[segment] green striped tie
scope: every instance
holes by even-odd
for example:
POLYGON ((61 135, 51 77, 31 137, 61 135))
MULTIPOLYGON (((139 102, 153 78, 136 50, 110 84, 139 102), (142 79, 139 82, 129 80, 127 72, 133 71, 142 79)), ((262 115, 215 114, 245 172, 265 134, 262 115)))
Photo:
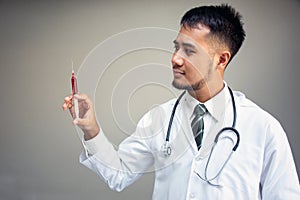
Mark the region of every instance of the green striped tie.
POLYGON ((203 117, 204 115, 207 111, 206 107, 202 104, 198 104, 195 108, 194 111, 195 117, 192 122, 191 125, 198 150, 200 149, 202 141, 204 129, 204 122, 203 117))

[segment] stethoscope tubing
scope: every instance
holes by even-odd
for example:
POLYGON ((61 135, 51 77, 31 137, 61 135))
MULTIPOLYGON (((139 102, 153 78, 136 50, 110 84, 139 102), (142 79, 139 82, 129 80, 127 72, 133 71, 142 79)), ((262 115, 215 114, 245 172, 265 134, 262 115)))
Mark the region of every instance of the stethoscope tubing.
POLYGON ((176 101, 173 107, 172 113, 170 118, 168 128, 166 137, 165 141, 168 142, 169 142, 169 140, 171 129, 173 122, 176 110, 179 103, 181 99, 185 93, 187 91, 184 91, 179 97, 176 101))
MULTIPOLYGON (((236 124, 237 114, 235 101, 233 93, 230 87, 228 87, 232 102, 233 114, 233 122, 231 127, 225 127, 220 130, 217 134, 215 138, 214 143, 211 149, 205 168, 204 174, 204 178, 200 176, 201 175, 196 172, 196 174, 204 181, 205 181, 211 185, 216 186, 220 186, 215 184, 211 183, 211 181, 217 178, 223 170, 225 166, 228 162, 234 152, 235 152, 239 145, 240 141, 240 136, 239 132, 235 129, 236 124), (208 178, 207 176, 208 164, 209 166, 211 156, 218 141, 220 136, 224 131, 230 131, 234 132, 237 138, 237 140, 230 154, 223 165, 217 174, 211 178, 208 178)), ((165 153, 166 156, 170 156, 171 152, 171 147, 168 145, 171 131, 172 125, 177 107, 181 99, 185 93, 187 91, 184 91, 179 97, 176 101, 172 110, 171 116, 169 121, 167 133, 165 141, 165 149, 168 149, 165 153)))
MULTIPOLYGON (((231 130, 235 132, 238 137, 238 144, 240 139, 239 134, 235 128, 236 124, 237 114, 235 101, 233 93, 230 87, 228 87, 228 91, 229 90, 232 102, 233 114, 233 122, 231 127, 226 127, 220 130, 215 139, 215 141, 217 141, 219 136, 223 131, 227 130, 231 130)), ((169 122, 168 126, 167 133, 165 141, 168 142, 169 142, 170 134, 171 134, 171 130, 175 114, 177 108, 179 103, 183 96, 186 92, 185 90, 178 98, 175 103, 173 107, 169 122)), ((235 149, 235 151, 238 146, 239 145, 234 145, 236 146, 235 149)))

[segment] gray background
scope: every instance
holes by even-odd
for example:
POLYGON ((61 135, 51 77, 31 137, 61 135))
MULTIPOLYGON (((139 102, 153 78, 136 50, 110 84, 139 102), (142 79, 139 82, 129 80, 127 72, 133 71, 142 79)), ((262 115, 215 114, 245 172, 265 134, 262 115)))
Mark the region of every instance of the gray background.
MULTIPOLYGON (((168 1, 164 0, 156 1, 139 0, 135 1, 27 1, 6 1, 0 0, 0 88, 1 99, 0 142, 0 200, 36 200, 123 199, 151 199, 153 184, 153 173, 147 174, 121 193, 110 191, 102 181, 78 162, 78 156, 83 148, 67 112, 62 111, 61 107, 64 96, 70 93, 70 84, 71 58, 74 62, 76 71, 90 51, 98 44, 114 34, 137 27, 162 27, 178 31, 180 17, 190 8, 199 5, 218 3, 220 1, 190 1, 184 0, 168 1)), ((227 1, 243 14, 247 36, 243 47, 226 72, 226 80, 233 89, 243 91, 252 100, 275 116, 282 124, 287 133, 298 169, 300 165, 299 136, 299 74, 299 37, 300 1, 296 0, 275 1, 267 0, 254 0, 250 1, 227 1)), ((171 53, 152 50, 141 50, 124 56, 112 63, 102 78, 95 93, 96 100, 95 104, 98 118, 113 143, 117 144, 133 130, 131 125, 124 133, 116 124, 111 111, 111 92, 121 76, 137 65, 154 62, 170 66, 171 53)), ((160 86, 149 85, 136 90, 130 99, 118 101, 128 107, 128 115, 134 123, 152 106, 174 97, 173 93, 160 86)), ((119 46, 111 46, 111 51, 119 46)), ((170 38, 171 47, 174 38, 170 38)))

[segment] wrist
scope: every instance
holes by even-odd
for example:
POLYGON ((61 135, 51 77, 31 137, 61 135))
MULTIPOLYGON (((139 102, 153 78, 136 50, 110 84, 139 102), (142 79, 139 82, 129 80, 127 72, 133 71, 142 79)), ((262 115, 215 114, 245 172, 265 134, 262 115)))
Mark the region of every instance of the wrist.
POLYGON ((100 130, 100 129, 97 125, 94 129, 90 130, 86 130, 82 131, 84 132, 84 140, 86 141, 91 139, 95 137, 99 134, 100 130))

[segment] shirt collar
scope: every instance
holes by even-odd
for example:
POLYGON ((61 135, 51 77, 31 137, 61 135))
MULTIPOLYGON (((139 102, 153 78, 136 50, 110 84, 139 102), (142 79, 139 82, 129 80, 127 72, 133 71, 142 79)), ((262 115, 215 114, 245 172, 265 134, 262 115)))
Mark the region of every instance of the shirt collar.
POLYGON ((187 92, 186 93, 183 100, 186 105, 187 113, 190 113, 190 118, 193 118, 194 112, 193 114, 195 106, 199 104, 199 103, 204 104, 208 111, 208 112, 217 122, 222 119, 223 114, 228 103, 230 99, 230 96, 227 84, 224 80, 224 86, 222 90, 217 94, 213 97, 207 101, 203 103, 204 102, 199 102, 198 100, 193 97, 187 92))

